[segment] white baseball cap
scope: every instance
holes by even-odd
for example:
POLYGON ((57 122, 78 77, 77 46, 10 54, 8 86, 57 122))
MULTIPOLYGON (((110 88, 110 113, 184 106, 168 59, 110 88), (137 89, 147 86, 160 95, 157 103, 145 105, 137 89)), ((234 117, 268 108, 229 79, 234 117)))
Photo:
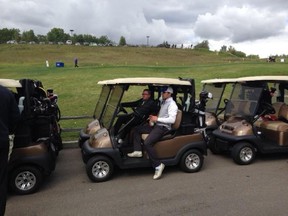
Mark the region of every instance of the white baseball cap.
POLYGON ((173 94, 173 88, 171 87, 165 87, 167 88, 163 88, 162 92, 168 92, 172 94, 173 94))

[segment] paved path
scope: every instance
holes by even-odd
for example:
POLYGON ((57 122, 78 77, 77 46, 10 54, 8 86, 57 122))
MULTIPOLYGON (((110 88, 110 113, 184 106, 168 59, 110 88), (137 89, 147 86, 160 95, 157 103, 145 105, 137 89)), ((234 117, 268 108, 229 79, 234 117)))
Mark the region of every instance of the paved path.
POLYGON ((75 216, 79 215, 86 216, 135 215, 140 216, 169 215, 206 216, 210 215, 217 216, 244 216, 259 215, 263 216, 270 215, 288 215, 288 155, 283 155, 260 157, 251 165, 247 166, 235 165, 230 157, 210 155, 205 158, 204 166, 200 172, 192 174, 183 173, 176 167, 165 168, 163 178, 157 181, 152 180, 153 169, 145 169, 122 170, 117 172, 112 180, 102 183, 91 183, 87 176, 81 158, 80 150, 76 148, 69 148, 60 152, 55 171, 36 194, 23 196, 9 195, 7 204, 6 216, 75 216))

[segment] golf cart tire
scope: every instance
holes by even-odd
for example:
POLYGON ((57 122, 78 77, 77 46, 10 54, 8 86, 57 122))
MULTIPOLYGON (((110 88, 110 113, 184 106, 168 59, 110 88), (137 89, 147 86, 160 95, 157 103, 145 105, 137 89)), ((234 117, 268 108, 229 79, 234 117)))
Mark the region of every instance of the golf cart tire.
POLYGON ((180 161, 180 165, 179 163, 181 170, 183 170, 184 172, 191 173, 198 172, 202 167, 204 160, 203 154, 198 151, 199 150, 193 149, 184 153, 180 161))
POLYGON ((96 182, 102 182, 106 181, 110 179, 114 171, 114 167, 113 163, 110 158, 109 158, 105 156, 95 156, 91 158, 90 158, 87 163, 86 166, 86 171, 88 176, 91 181, 96 182))
POLYGON ((36 192, 39 188, 42 183, 43 179, 43 176, 41 172, 37 167, 31 166, 23 166, 15 169, 12 173, 9 179, 9 185, 11 190, 17 194, 22 195, 31 194, 36 192))
POLYGON ((241 165, 248 165, 252 163, 255 157, 256 151, 255 153, 255 149, 250 143, 246 142, 242 142, 234 145, 232 149, 232 157, 235 163, 241 165))

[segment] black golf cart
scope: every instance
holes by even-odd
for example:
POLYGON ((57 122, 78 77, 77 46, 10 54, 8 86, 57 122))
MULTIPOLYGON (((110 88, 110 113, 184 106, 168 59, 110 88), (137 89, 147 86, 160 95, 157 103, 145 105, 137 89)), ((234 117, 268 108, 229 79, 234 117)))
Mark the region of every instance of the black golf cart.
POLYGON ((100 122, 102 119, 104 109, 110 94, 112 90, 111 86, 107 85, 103 85, 102 88, 101 92, 95 107, 93 114, 93 119, 95 119, 88 124, 87 124, 85 128, 84 128, 80 131, 79 136, 78 143, 80 148, 82 148, 83 143, 87 140, 101 128, 100 122))
POLYGON ((287 101, 288 76, 256 76, 254 77, 246 77, 238 78, 235 83, 229 100, 225 110, 225 122, 216 130, 212 132, 215 137, 214 142, 210 144, 215 153, 230 152, 233 159, 237 164, 244 165, 250 164, 254 159, 257 152, 262 154, 288 152, 288 110, 287 101), (275 96, 276 92, 279 94, 275 96))
MULTIPOLYGON (((115 134, 114 127, 115 123, 120 115, 137 115, 135 112, 126 110, 120 104, 126 100, 131 100, 130 96, 137 91, 137 95, 144 89, 149 89, 152 94, 152 98, 157 102, 161 95, 161 89, 165 86, 171 86, 174 91, 173 97, 178 105, 178 112, 176 121, 171 132, 163 137, 154 147, 159 157, 165 165, 170 166, 179 164, 182 169, 186 172, 196 172, 200 170, 203 164, 204 157, 207 153, 206 145, 201 132, 195 132, 199 126, 199 116, 195 112, 195 85, 193 79, 152 78, 139 77, 141 78, 126 78, 102 81, 98 82, 105 89, 109 89, 109 93, 106 94, 107 98, 100 101, 103 101, 101 114, 99 120, 100 127, 90 138, 83 143, 81 151, 83 160, 86 165, 87 176, 94 182, 100 182, 108 180, 112 176, 115 166, 121 169, 135 168, 140 167, 151 167, 151 163, 145 151, 143 158, 131 158, 127 157, 127 153, 133 151, 133 145, 130 138, 133 134, 133 129, 126 134, 124 139, 120 141, 118 138, 123 129, 128 126, 130 122, 125 123, 119 131, 115 134)), ((141 137, 145 140, 145 134, 141 137)), ((99 100, 97 108, 101 107, 99 105, 99 100)), ((143 118, 143 123, 147 120, 143 118)))
POLYGON ((205 115, 205 135, 207 144, 210 151, 214 152, 217 151, 213 149, 213 145, 209 145, 215 141, 213 141, 214 137, 212 132, 220 126, 224 121, 224 113, 228 100, 227 98, 229 98, 233 83, 235 83, 237 79, 238 78, 217 78, 215 79, 203 80, 200 82, 204 85, 203 86, 202 92, 213 92, 212 98, 208 100, 206 100, 205 115))
POLYGON ((45 175, 49 175, 55 168, 57 154, 62 148, 61 132, 58 122, 60 118, 60 112, 57 103, 57 95, 54 94, 52 89, 45 91, 41 82, 28 79, 17 80, 7 79, 0 79, 0 84, 6 87, 12 91, 17 102, 21 116, 20 122, 18 124, 14 135, 10 136, 10 145, 12 153, 11 152, 8 168, 9 186, 16 194, 29 194, 37 191, 38 190, 45 175))

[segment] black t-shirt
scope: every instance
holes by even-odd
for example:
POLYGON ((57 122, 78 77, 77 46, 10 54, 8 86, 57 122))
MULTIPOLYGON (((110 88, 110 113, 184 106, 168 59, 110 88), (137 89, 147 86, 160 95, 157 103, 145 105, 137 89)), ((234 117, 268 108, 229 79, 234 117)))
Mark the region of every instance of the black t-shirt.
POLYGON ((0 148, 6 146, 2 146, 6 143, 7 143, 8 137, 9 134, 13 133, 17 122, 19 120, 20 116, 19 110, 14 96, 8 89, 0 85, 0 101, 1 99, 0 106, 0 148))

